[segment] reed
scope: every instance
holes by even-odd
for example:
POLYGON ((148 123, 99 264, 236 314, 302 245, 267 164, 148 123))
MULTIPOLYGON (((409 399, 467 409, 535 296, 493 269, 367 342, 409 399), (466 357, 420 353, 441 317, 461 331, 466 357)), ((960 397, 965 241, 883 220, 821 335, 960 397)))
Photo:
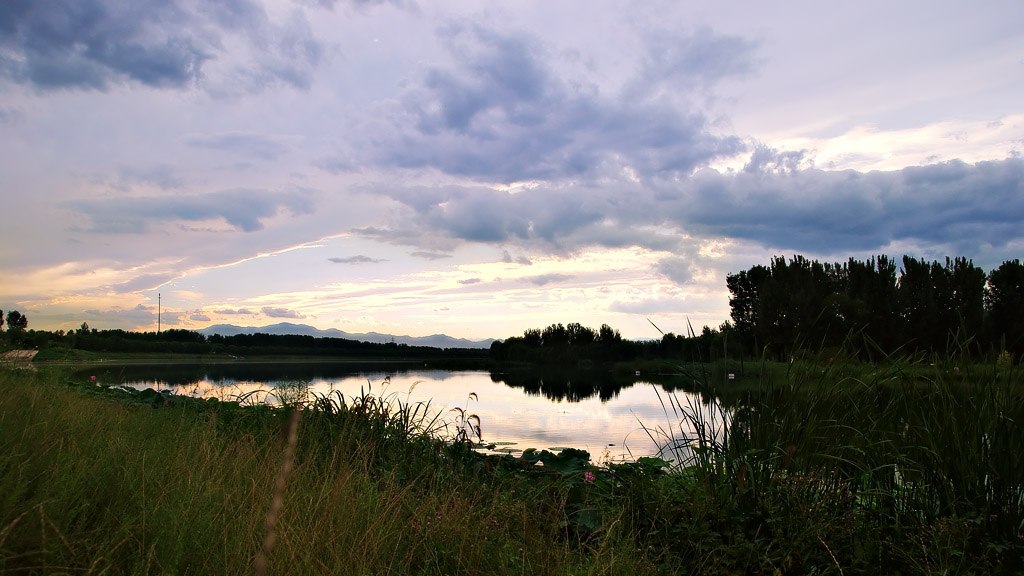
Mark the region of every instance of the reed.
MULTIPOLYGON (((739 564, 745 570, 795 572, 839 570, 848 573, 895 571, 914 573, 987 573, 1020 570, 1024 543, 1024 429, 1015 424, 1024 421, 1024 383, 1009 363, 976 364, 959 352, 944 358, 890 358, 871 366, 835 360, 834 355, 809 355, 790 364, 783 377, 762 382, 760 389, 732 406, 679 399, 674 393, 663 399, 667 425, 646 428, 671 464, 672 497, 678 506, 690 505, 690 511, 672 518, 641 515, 641 523, 657 526, 663 538, 687 539, 690 554, 728 555, 734 568, 739 564), (697 522, 705 522, 712 530, 694 530, 697 522), (744 547, 760 552, 744 556, 744 547)), ((707 379, 700 385, 713 393, 718 384, 707 379)))
POLYGON ((89 382, 65 384, 61 374, 20 374, 0 370, 0 573, 23 574, 253 574, 259 556, 266 574, 549 574, 609 573, 609 565, 634 565, 629 545, 590 549, 567 536, 560 520, 557 490, 540 490, 526 479, 504 478, 471 469, 463 451, 451 456, 436 434, 445 426, 425 405, 410 404, 399 395, 373 396, 369 391, 355 398, 321 397, 278 408, 99 389, 89 382), (282 461, 289 442, 280 433, 296 409, 303 415, 295 430, 292 468, 282 475, 282 461), (273 546, 265 545, 269 527, 273 530, 273 546))
POLYGON ((69 382, 66 373, 0 371, 0 574, 253 574, 260 556, 266 574, 858 574, 1019 573, 1024 565, 1024 496, 1021 485, 1024 408, 1021 373, 1008 361, 978 364, 953 355, 945 359, 895 358, 867 366, 829 354, 808 355, 784 366, 763 366, 760 386, 725 404, 710 401, 727 382, 718 367, 696 363, 690 374, 707 394, 700 400, 682 400, 675 393, 662 396, 666 423, 647 430, 664 447, 661 457, 594 466, 585 452, 525 451, 520 458, 479 455, 470 448, 481 423, 466 407, 445 415, 371 383, 357 396, 303 394, 301 382, 273 405, 251 403, 252 397, 208 401, 69 382))

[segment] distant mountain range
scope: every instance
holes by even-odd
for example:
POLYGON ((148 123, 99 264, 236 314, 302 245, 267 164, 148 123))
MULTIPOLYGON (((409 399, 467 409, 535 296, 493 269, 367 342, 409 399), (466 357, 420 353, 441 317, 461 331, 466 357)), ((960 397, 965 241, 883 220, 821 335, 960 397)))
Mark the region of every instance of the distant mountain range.
POLYGON ((207 336, 214 334, 225 336, 259 333, 278 335, 306 335, 316 337, 340 338, 364 342, 383 343, 393 342, 413 346, 423 346, 441 348, 489 348, 495 339, 489 339, 478 341, 456 338, 441 334, 422 337, 403 336, 383 334, 373 332, 358 334, 349 333, 335 329, 322 330, 309 325, 289 323, 285 322, 261 327, 243 327, 227 324, 213 325, 197 331, 207 336))

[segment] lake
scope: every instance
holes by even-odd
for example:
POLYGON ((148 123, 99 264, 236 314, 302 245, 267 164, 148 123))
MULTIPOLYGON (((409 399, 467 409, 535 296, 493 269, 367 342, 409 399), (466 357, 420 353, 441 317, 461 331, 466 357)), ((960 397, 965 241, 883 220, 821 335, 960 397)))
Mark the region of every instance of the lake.
POLYGON ((679 404, 708 415, 718 412, 710 402, 691 392, 667 390, 665 385, 638 376, 624 381, 599 372, 545 373, 530 371, 503 373, 430 369, 407 364, 399 365, 342 363, 277 363, 241 362, 206 364, 99 365, 78 368, 75 375, 84 379, 95 375, 100 383, 168 391, 175 394, 229 400, 241 398, 276 403, 279 395, 301 393, 316 395, 340 393, 347 399, 368 392, 380 397, 391 396, 403 402, 429 402, 429 408, 447 421, 454 421, 456 406, 480 417, 484 443, 497 443, 496 448, 516 452, 528 448, 555 450, 567 447, 587 450, 595 462, 633 460, 641 456, 655 456, 669 440, 668 434, 693 434, 688 422, 679 423, 668 403, 671 394, 679 404))

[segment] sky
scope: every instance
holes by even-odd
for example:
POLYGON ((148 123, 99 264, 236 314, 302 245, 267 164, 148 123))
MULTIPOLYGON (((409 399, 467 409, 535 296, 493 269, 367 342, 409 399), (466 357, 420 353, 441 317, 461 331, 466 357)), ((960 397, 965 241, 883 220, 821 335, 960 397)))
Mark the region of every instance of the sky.
POLYGON ((135 3, 118 0, 6 0, 0 14, 0 309, 21 311, 34 329, 115 328, 150 331, 161 328, 197 329, 220 323, 253 326, 292 322, 359 333, 501 339, 554 323, 609 324, 628 338, 655 338, 729 320, 725 275, 796 254, 832 262, 881 254, 933 259, 964 255, 987 272, 1024 253, 1024 4, 1016 0, 982 2, 729 2, 258 0, 135 3))

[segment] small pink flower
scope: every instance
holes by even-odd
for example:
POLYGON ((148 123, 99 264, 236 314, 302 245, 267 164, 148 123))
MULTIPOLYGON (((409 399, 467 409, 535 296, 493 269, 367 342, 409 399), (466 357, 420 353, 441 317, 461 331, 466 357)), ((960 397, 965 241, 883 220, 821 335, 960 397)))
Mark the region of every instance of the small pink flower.
POLYGON ((586 471, 584 474, 584 481, 588 483, 592 483, 595 481, 596 477, 594 473, 590 471, 586 471))
POLYGON ((93 375, 90 377, 91 381, 96 381, 97 379, 98 378, 94 375, 93 375))

